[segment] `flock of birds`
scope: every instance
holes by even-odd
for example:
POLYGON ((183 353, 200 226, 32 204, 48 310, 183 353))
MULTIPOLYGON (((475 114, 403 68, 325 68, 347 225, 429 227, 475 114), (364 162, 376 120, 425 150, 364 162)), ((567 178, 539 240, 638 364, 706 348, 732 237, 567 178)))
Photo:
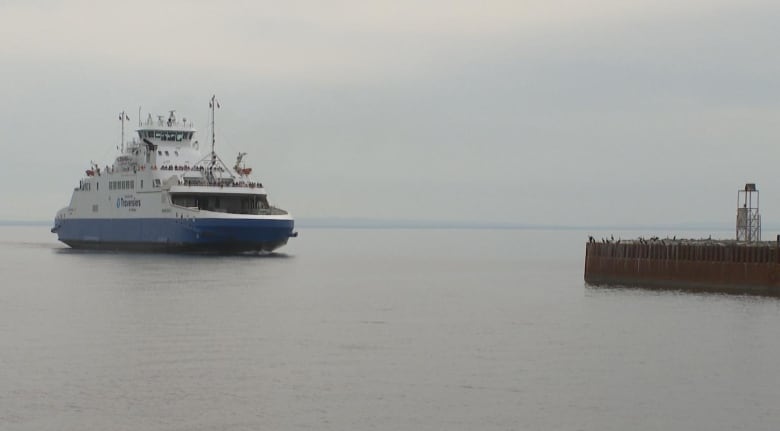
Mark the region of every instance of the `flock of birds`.
MULTIPOLYGON (((660 243, 662 245, 666 245, 667 241, 672 242, 677 241, 676 235, 671 238, 667 237, 663 239, 657 236, 653 236, 648 239, 640 236, 635 240, 628 240, 633 243, 635 241, 643 245, 660 243)), ((621 238, 615 239, 613 235, 608 238, 601 238, 601 243, 606 244, 621 244, 621 238)), ((703 238, 699 240, 685 240, 687 241, 708 242, 713 240, 711 235, 705 239, 703 238)), ((596 239, 592 236, 589 236, 589 243, 597 243, 596 239)))

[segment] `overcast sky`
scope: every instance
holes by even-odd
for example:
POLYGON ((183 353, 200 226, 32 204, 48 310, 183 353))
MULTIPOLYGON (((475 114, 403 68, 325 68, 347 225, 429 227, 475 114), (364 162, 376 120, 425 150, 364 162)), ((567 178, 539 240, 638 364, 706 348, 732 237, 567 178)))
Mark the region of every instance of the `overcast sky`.
POLYGON ((0 125, 4 163, 0 175, 0 219, 48 220, 66 203, 91 159, 110 164, 120 137, 119 111, 125 109, 136 122, 138 107, 155 114, 172 109, 193 120, 206 141, 209 97, 215 92, 223 105, 217 115, 218 151, 227 162, 242 150, 269 192, 270 201, 299 216, 587 225, 733 222, 737 189, 749 181, 758 183, 765 224, 780 220, 780 2, 693 0, 506 1, 122 1, 0 0, 0 125))

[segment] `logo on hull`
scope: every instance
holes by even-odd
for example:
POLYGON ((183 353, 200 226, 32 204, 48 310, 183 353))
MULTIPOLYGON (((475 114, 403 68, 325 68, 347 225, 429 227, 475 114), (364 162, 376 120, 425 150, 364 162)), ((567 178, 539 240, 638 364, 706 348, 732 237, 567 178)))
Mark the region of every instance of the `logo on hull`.
POLYGON ((120 198, 117 198, 116 204, 117 208, 136 208, 141 206, 141 200, 133 198, 127 199, 119 197, 120 198))

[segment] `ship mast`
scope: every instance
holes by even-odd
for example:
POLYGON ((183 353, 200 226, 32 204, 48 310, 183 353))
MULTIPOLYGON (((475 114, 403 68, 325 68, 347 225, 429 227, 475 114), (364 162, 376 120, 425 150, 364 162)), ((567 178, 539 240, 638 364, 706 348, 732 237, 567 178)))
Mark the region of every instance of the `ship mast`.
POLYGON ((121 150, 120 150, 123 155, 124 152, 124 122, 130 120, 128 116, 124 110, 119 114, 119 119, 121 122, 121 150))
POLYGON ((220 107, 219 103, 214 94, 210 101, 209 106, 211 109, 211 127, 212 131, 211 148, 212 158, 215 154, 214 148, 215 146, 215 110, 220 107))

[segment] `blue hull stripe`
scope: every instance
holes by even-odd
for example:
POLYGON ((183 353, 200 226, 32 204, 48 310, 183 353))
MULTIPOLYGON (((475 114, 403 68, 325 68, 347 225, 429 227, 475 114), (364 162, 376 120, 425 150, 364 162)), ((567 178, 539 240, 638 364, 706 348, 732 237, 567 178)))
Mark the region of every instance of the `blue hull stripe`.
POLYGON ((81 246, 92 243, 121 244, 167 244, 171 245, 228 248, 232 247, 252 249, 267 249, 285 244, 294 231, 294 220, 256 219, 185 219, 163 218, 139 218, 137 219, 72 219, 58 220, 54 227, 60 241, 81 246))

